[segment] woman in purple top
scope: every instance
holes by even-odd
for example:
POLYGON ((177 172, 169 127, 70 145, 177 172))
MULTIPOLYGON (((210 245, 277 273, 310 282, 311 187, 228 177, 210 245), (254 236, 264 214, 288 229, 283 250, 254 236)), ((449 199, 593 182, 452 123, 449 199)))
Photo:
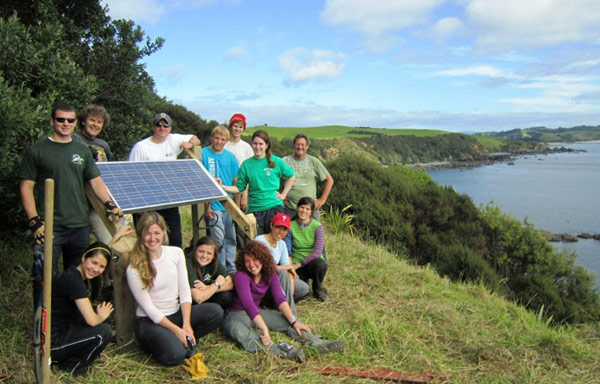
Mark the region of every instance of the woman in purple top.
POLYGON ((262 349, 267 351, 276 356, 292 359, 302 362, 306 359, 303 351, 298 347, 282 343, 274 344, 270 335, 269 330, 285 332, 292 338, 302 343, 314 347, 319 353, 343 351, 344 341, 327 341, 312 333, 308 326, 300 322, 292 312, 286 300, 278 278, 274 262, 269 250, 264 244, 254 241, 249 241, 238 253, 236 260, 236 267, 238 271, 232 276, 236 295, 223 324, 224 333, 237 342, 248 352, 255 352, 262 349), (279 311, 259 308, 260 301, 269 291, 272 296, 274 302, 279 311))

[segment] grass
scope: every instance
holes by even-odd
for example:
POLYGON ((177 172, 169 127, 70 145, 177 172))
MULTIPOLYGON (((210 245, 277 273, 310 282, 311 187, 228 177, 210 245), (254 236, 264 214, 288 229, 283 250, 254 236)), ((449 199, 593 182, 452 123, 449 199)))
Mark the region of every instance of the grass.
MULTIPOLYGON (((277 383, 292 380, 296 383, 347 382, 369 383, 377 381, 336 376, 322 376, 316 371, 329 365, 343 365, 360 368, 384 367, 393 370, 425 372, 430 371, 450 376, 450 383, 600 383, 600 342, 598 325, 579 328, 551 327, 536 315, 491 293, 481 285, 465 285, 444 279, 428 268, 417 268, 389 253, 382 247, 365 243, 347 234, 336 235, 328 233, 326 242, 329 268, 325 283, 332 301, 321 303, 311 298, 297 304, 301 319, 326 338, 344 339, 347 347, 343 353, 328 355, 318 355, 307 349, 308 361, 303 365, 258 354, 246 353, 217 332, 199 340, 199 350, 205 354, 210 377, 204 383, 277 383)), ((19 262, 3 263, 0 297, 0 383, 30 383, 34 381, 31 360, 31 292, 28 280, 29 250, 1 248, 3 261, 10 257, 19 262)), ((183 369, 158 366, 143 352, 135 348, 130 353, 118 353, 115 345, 111 344, 94 365, 88 377, 75 379, 53 369, 53 383, 169 383, 184 382, 189 378, 183 369)), ((276 341, 290 341, 286 336, 275 333, 276 341)))
POLYGON ((368 134, 350 134, 349 131, 365 131, 394 136, 401 135, 405 135, 424 137, 436 136, 442 134, 448 134, 448 131, 419 129, 393 129, 381 128, 359 127, 354 127, 335 125, 330 125, 326 126, 306 127, 284 127, 264 126, 248 127, 244 135, 251 136, 257 130, 262 129, 267 130, 270 136, 280 140, 285 139, 293 139, 296 134, 303 133, 312 139, 334 139, 346 137, 368 137, 368 134))

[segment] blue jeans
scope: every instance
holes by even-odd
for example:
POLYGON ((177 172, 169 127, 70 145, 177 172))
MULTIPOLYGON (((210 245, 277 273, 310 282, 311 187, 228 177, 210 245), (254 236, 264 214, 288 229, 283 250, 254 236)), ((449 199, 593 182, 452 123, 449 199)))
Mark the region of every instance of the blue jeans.
POLYGON ((219 248, 218 259, 221 264, 226 267, 229 274, 233 274, 236 270, 235 266, 236 248, 236 234, 233 220, 230 214, 226 211, 214 211, 215 215, 215 219, 209 220, 210 232, 211 235, 216 242, 219 248))
MULTIPOLYGON (((137 317, 136 322, 135 333, 137 339, 142 346, 151 353, 162 364, 169 366, 173 366, 182 364, 187 354, 186 346, 181 343, 175 334, 160 325, 156 324, 147 317, 137 317)), ((191 325, 196 339, 201 337, 213 330, 219 327, 223 319, 224 313, 223 309, 217 304, 213 303, 192 304, 190 320, 191 325)), ((180 327, 183 325, 183 320, 181 310, 173 314, 166 316, 171 322, 180 327)))

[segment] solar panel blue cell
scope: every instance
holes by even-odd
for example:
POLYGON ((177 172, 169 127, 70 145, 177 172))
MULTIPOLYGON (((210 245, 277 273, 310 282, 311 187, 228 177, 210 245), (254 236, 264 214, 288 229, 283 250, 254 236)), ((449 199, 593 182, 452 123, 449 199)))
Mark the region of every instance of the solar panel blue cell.
POLYGON ((186 160, 166 161, 130 162, 100 162, 96 164, 111 196, 118 206, 126 213, 132 213, 157 209, 163 209, 177 206, 202 203, 217 200, 222 200, 227 195, 210 176, 206 170, 198 160, 188 159, 186 160))

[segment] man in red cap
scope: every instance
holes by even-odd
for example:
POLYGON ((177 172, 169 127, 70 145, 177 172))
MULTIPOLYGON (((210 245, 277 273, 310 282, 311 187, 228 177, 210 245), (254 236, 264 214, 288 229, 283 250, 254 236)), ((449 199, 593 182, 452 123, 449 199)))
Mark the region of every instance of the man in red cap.
MULTIPOLYGON (((242 162, 255 155, 252 148, 248 143, 241 139, 241 137, 246 128, 246 117, 240 113, 236 113, 230 118, 229 123, 230 136, 228 141, 223 148, 233 153, 238 161, 238 165, 241 166, 242 162)), ((236 202, 244 212, 247 208, 248 193, 246 189, 241 195, 241 198, 236 196, 236 202)))

